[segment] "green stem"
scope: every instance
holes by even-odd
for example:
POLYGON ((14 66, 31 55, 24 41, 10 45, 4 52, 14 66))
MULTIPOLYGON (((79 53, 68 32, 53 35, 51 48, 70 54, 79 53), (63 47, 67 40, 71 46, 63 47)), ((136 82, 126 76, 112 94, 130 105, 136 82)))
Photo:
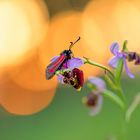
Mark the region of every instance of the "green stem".
POLYGON ((117 92, 120 98, 124 100, 123 101, 125 102, 126 105, 126 98, 121 87, 119 85, 117 88, 117 92))
POLYGON ((128 41, 126 39, 123 44, 123 48, 122 51, 124 52, 128 52, 127 45, 128 41))
MULTIPOLYGON (((104 79, 110 87, 111 89, 116 91, 117 89, 116 85, 113 83, 115 82, 111 80, 109 76, 108 78, 108 75, 105 74, 104 77, 104 79)), ((114 80, 114 79, 113 78, 113 80, 114 80)))
MULTIPOLYGON (((124 119, 122 123, 122 127, 121 127, 121 135, 120 135, 120 140, 127 140, 127 135, 128 135, 128 122, 126 122, 125 118, 124 119)), ((125 114, 124 114, 124 117, 125 117, 125 114)), ((124 112, 125 113, 125 112, 124 112)))
POLYGON ((99 68, 103 69, 108 72, 109 72, 112 77, 114 78, 114 74, 106 67, 105 66, 90 60, 88 58, 84 57, 84 63, 87 64, 88 64, 99 67, 99 68))
POLYGON ((120 85, 120 84, 116 86, 112 80, 106 75, 104 77, 106 82, 107 82, 111 89, 117 92, 118 96, 126 103, 126 99, 124 95, 123 91, 120 85))
POLYGON ((128 108, 126 112, 125 117, 126 122, 129 122, 131 118, 132 115, 138 106, 139 106, 140 102, 140 93, 138 93, 134 98, 132 102, 128 108))
POLYGON ((120 85, 120 81, 122 74, 123 69, 124 61, 125 60, 121 59, 118 61, 117 68, 115 70, 115 77, 114 81, 116 86, 119 86, 120 85))

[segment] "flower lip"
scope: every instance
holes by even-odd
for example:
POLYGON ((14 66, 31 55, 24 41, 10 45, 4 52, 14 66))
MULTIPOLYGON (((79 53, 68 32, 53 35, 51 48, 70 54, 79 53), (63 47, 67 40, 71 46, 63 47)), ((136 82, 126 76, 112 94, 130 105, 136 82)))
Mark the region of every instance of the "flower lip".
POLYGON ((98 99, 97 97, 96 105, 91 109, 90 114, 91 116, 95 116, 96 115, 100 112, 102 107, 103 99, 102 95, 98 94, 98 99))
POLYGON ((58 75, 58 81, 62 84, 68 84, 72 86, 76 89, 79 90, 83 87, 84 81, 84 76, 83 71, 78 69, 79 68, 75 68, 72 70, 67 70, 63 73, 58 75))
POLYGON ((101 94, 99 93, 91 92, 93 93, 89 93, 85 98, 84 96, 84 100, 83 100, 85 105, 90 108, 90 113, 88 113, 92 116, 93 116, 97 115, 100 111, 102 106, 103 100, 103 98, 101 94))
POLYGON ((77 82, 75 86, 74 87, 74 88, 79 89, 82 87, 83 87, 84 81, 84 76, 83 71, 78 69, 79 68, 74 68, 72 72, 73 77, 75 78, 77 82))
POLYGON ((96 94, 90 93, 89 95, 88 93, 86 105, 89 107, 93 107, 96 106, 98 99, 98 94, 96 94))
POLYGON ((128 52, 127 55, 127 60, 130 61, 128 62, 135 61, 135 65, 140 65, 140 55, 138 53, 134 52, 128 52))

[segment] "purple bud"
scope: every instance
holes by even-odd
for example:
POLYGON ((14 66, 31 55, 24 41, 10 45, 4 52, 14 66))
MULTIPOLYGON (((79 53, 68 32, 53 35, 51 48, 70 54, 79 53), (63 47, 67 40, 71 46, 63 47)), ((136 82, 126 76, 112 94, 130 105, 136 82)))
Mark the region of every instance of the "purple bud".
POLYGON ((132 61, 136 59, 136 52, 129 52, 128 51, 127 56, 128 61, 132 61))

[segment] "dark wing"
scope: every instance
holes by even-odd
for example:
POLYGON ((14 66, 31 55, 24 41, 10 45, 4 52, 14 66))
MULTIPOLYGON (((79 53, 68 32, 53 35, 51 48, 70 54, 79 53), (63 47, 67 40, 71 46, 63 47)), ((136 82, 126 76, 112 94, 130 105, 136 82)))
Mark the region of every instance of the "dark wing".
POLYGON ((60 57, 59 57, 53 62, 48 65, 46 69, 46 79, 48 79, 48 80, 52 78, 53 77, 55 73, 58 69, 64 62, 66 60, 66 56, 63 54, 61 54, 60 57))

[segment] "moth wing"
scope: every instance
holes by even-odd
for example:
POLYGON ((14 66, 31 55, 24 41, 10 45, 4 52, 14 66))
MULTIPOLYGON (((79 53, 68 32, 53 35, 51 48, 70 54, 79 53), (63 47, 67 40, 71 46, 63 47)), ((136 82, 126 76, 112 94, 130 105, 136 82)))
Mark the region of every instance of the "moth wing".
POLYGON ((64 62, 66 58, 67 57, 63 54, 61 55, 55 60, 47 66, 46 71, 46 79, 48 79, 48 80, 52 78, 53 77, 55 73, 58 69, 64 62))

